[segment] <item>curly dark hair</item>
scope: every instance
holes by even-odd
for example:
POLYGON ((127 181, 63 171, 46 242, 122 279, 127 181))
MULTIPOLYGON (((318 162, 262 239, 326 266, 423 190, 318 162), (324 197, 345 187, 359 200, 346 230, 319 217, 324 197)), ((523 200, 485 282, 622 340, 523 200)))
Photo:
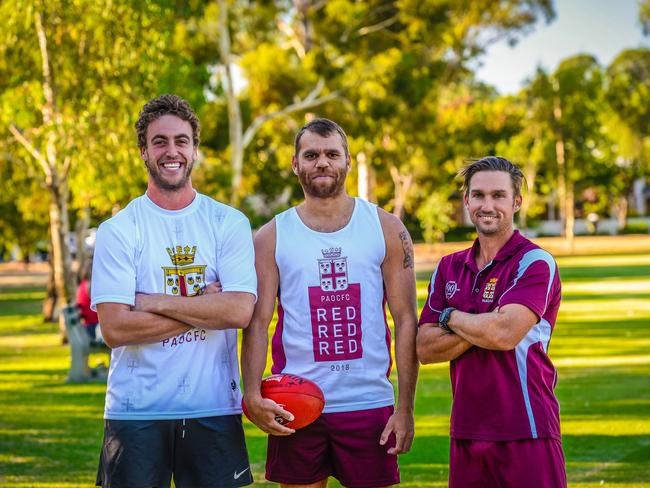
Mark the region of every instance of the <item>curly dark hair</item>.
POLYGON ((479 159, 474 159, 468 160, 466 165, 458 172, 458 177, 463 179, 462 191, 467 196, 471 180, 475 173, 485 171, 499 171, 508 173, 510 175, 514 196, 516 197, 521 195, 522 182, 525 178, 519 167, 503 157, 495 156, 489 156, 479 159))
POLYGON ((192 128, 194 146, 197 147, 200 141, 200 123, 198 118, 188 102, 179 96, 171 94, 163 94, 151 100, 143 106, 135 125, 138 141, 138 147, 145 147, 147 142, 146 137, 147 129, 150 123, 164 115, 174 115, 188 122, 192 128))

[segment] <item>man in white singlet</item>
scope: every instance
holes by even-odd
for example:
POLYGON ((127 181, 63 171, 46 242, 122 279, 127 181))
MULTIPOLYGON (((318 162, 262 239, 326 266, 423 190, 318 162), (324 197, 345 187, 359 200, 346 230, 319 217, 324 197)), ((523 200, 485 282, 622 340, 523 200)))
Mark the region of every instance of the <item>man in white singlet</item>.
POLYGON ((284 212, 260 229, 255 238, 256 266, 258 277, 258 298, 250 325, 243 335, 242 362, 246 404, 253 422, 270 435, 267 454, 266 478, 286 486, 326 487, 328 476, 334 476, 346 487, 383 487, 400 483, 396 455, 410 450, 414 434, 413 417, 414 397, 418 370, 415 349, 417 315, 412 243, 409 234, 399 219, 362 199, 349 196, 345 189, 345 180, 351 165, 346 135, 338 125, 328 119, 315 119, 302 128, 296 137, 292 167, 304 190, 305 202, 284 212), (274 402, 260 396, 260 382, 265 368, 269 327, 278 298, 278 320, 272 342, 273 373, 292 373, 311 379, 323 389, 326 401, 323 414, 312 424, 297 432, 275 421, 277 415, 290 420, 293 416, 274 402), (387 302, 395 323, 398 402, 394 409, 394 392, 389 378, 392 365, 390 332, 384 310, 387 302))
POLYGON ((253 482, 242 429, 236 329, 248 326, 257 292, 253 244, 249 222, 241 212, 194 191, 190 177, 199 142, 200 122, 187 102, 176 95, 162 95, 145 104, 136 124, 140 154, 149 173, 146 193, 130 202, 126 208, 99 226, 93 268, 92 303, 99 315, 103 337, 112 350, 105 405, 104 439, 96 486, 137 488, 170 487, 172 477, 177 488, 242 486, 253 482))

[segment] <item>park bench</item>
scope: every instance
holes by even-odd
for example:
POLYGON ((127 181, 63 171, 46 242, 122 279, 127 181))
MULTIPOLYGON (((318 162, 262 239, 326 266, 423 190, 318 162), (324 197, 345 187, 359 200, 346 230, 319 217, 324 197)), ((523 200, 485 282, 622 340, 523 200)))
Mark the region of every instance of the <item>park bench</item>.
POLYGON ((110 353, 110 348, 102 343, 98 343, 92 340, 82 326, 80 312, 79 308, 76 304, 68 305, 63 308, 64 319, 71 355, 71 364, 67 381, 69 383, 83 383, 91 381, 105 381, 107 376, 107 367, 90 368, 88 362, 90 352, 106 352, 110 353))

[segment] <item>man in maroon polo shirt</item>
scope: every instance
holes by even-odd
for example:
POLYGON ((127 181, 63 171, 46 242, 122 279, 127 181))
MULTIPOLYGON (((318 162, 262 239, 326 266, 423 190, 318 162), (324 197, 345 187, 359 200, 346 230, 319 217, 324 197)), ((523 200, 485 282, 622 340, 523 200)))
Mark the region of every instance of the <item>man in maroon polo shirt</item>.
POLYGON ((429 295, 421 315, 417 343, 418 358, 423 364, 450 361, 453 402, 452 406, 449 487, 454 488, 489 487, 566 488, 565 465, 561 442, 558 400, 554 393, 556 371, 547 354, 561 299, 560 277, 553 257, 514 230, 513 217, 522 204, 521 187, 523 175, 519 168, 503 157, 488 157, 470 162, 459 174, 464 180, 464 203, 479 236, 471 248, 443 257, 434 272, 429 285, 429 295))

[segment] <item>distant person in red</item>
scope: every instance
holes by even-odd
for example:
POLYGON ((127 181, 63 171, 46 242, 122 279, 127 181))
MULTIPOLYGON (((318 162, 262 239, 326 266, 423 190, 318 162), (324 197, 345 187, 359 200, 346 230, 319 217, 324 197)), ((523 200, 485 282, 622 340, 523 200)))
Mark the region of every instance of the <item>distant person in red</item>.
POLYGON ((560 277, 553 257, 514 229, 513 218, 522 203, 521 187, 523 175, 519 168, 504 158, 491 156, 469 163, 459 174, 464 180, 464 204, 479 235, 471 248, 443 257, 432 275, 427 301, 422 312, 417 339, 418 357, 423 364, 450 361, 452 396, 449 488, 563 488, 567 485, 560 433, 559 404, 554 392, 557 379, 556 371, 548 355, 548 349, 561 301, 560 277))
POLYGON ((98 314, 90 308, 91 302, 90 296, 91 278, 92 261, 90 261, 85 268, 82 275, 82 279, 77 290, 77 294, 76 301, 79 308, 82 320, 82 325, 92 341, 97 340, 96 331, 99 321, 98 314))

